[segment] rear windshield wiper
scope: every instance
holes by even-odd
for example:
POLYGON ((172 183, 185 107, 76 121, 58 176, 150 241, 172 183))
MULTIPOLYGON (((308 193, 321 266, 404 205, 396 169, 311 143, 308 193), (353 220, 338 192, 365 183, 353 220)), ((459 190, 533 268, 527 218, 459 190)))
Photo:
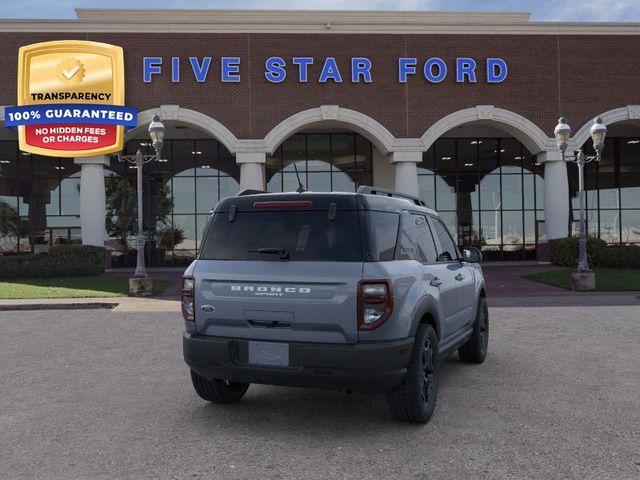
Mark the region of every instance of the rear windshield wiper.
POLYGON ((249 250, 250 253, 254 253, 275 254, 280 255, 280 259, 290 259, 288 250, 284 248, 274 247, 265 247, 263 248, 259 248, 255 250, 249 250))

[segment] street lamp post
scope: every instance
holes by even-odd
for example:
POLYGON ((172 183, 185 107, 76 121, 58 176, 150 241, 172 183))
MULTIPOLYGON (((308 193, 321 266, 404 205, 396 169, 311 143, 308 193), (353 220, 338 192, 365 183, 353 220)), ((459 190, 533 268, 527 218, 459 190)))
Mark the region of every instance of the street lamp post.
POLYGON ((596 155, 586 155, 581 148, 572 155, 567 155, 566 151, 571 133, 571 129, 564 117, 561 117, 554 131, 558 147, 561 153, 563 161, 570 161, 576 163, 578 171, 580 214, 579 225, 579 257, 576 272, 572 277, 577 288, 586 290, 595 288, 595 277, 590 269, 588 262, 586 243, 587 243, 587 236, 585 212, 586 206, 584 184, 584 169, 585 165, 593 161, 598 162, 600 161, 607 129, 600 117, 596 118, 590 130, 593 145, 596 155), (580 278, 585 279, 586 283, 582 287, 579 283, 580 278))
POLYGON ((142 175, 143 165, 151 161, 160 160, 165 132, 165 128, 158 115, 155 113, 149 126, 148 131, 155 153, 151 155, 144 155, 139 148, 135 155, 117 155, 120 162, 126 162, 134 165, 137 170, 137 193, 138 215, 138 230, 136 240, 137 258, 136 269, 134 275, 135 279, 147 278, 147 274, 145 266, 144 250, 143 217, 143 188, 142 175))

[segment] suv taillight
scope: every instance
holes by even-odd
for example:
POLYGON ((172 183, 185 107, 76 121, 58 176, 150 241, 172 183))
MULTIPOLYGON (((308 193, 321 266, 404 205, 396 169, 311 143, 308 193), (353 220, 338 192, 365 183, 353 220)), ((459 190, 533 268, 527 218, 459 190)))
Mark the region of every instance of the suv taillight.
POLYGON ((358 286, 358 330, 373 330, 383 324, 391 315, 393 304, 393 299, 390 282, 387 280, 369 280, 365 281, 361 281, 358 286))
POLYGON ((194 316, 194 287, 195 281, 193 277, 189 276, 183 276, 182 287, 181 302, 183 318, 187 321, 195 321, 194 316))

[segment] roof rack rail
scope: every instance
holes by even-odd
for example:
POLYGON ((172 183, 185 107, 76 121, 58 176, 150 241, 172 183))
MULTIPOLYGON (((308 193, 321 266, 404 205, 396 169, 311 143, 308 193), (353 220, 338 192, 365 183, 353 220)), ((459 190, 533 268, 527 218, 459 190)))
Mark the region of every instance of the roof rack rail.
POLYGON ((357 191, 358 194, 364 194, 379 195, 391 197, 401 198, 412 202, 419 206, 427 207, 424 201, 417 197, 399 192, 389 189, 382 188, 369 186, 360 186, 357 191))
POLYGON ((262 194, 269 193, 269 192, 263 190, 251 189, 243 189, 238 192, 236 196, 242 196, 258 194, 262 194))

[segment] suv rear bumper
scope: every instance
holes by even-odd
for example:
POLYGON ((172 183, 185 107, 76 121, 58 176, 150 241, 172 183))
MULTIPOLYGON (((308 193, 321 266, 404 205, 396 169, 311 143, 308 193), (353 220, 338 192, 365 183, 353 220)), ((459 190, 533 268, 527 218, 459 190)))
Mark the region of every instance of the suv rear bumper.
POLYGON ((185 361, 193 371, 208 379, 223 379, 237 382, 347 390, 363 393, 381 393, 389 391, 401 384, 404 379, 413 344, 413 337, 397 341, 353 344, 290 343, 290 367, 257 366, 248 364, 248 340, 223 337, 216 337, 185 333, 183 337, 183 352, 185 361))

